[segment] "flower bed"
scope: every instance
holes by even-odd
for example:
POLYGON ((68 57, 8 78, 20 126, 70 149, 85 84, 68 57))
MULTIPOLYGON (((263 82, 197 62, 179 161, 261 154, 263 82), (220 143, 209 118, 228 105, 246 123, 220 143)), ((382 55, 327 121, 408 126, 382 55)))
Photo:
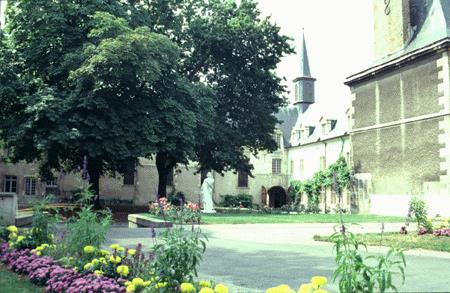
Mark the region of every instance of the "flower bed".
MULTIPOLYGON (((229 288, 222 284, 216 284, 212 281, 184 282, 176 284, 165 281, 168 277, 163 275, 159 275, 147 270, 152 267, 149 263, 155 260, 152 254, 145 256, 140 245, 135 249, 126 249, 117 244, 110 245, 111 250, 100 249, 90 245, 84 247, 83 251, 75 258, 56 260, 46 254, 57 248, 56 245, 43 243, 34 249, 14 247, 20 247, 20 243, 24 241, 16 227, 10 225, 7 229, 9 236, 1 235, 0 242, 0 260, 9 270, 25 276, 33 283, 44 287, 46 292, 63 293, 78 293, 82 292, 99 293, 109 292, 122 293, 128 292, 167 293, 173 292, 190 293, 229 293, 229 288), (149 276, 145 280, 139 276, 149 276), (3 241, 9 239, 10 242, 1 242, 3 237, 3 241)), ((325 277, 313 277, 310 284, 304 284, 300 287, 298 292, 305 293, 323 293, 327 292, 322 288, 327 282, 325 277)), ((266 290, 267 293, 296 293, 286 285, 281 285, 266 290)))

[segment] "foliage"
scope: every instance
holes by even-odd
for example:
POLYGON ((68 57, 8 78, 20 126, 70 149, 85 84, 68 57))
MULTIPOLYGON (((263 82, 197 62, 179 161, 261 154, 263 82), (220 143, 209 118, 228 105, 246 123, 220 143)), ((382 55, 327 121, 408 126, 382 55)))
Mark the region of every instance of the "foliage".
POLYGON ((237 195, 221 195, 222 201, 222 205, 225 207, 237 207, 252 208, 253 203, 253 199, 252 195, 246 194, 239 194, 237 195))
POLYGON ((349 187, 351 182, 351 171, 344 157, 340 156, 337 161, 326 168, 326 169, 317 171, 311 179, 303 181, 303 182, 296 180, 290 182, 290 188, 291 196, 298 205, 301 201, 302 194, 306 194, 308 202, 308 210, 311 212, 320 212, 318 206, 319 204, 321 191, 328 187, 333 187, 334 192, 340 194, 344 189, 349 187))
POLYGON ((366 247, 364 243, 357 238, 353 233, 347 231, 347 228, 342 224, 340 227, 341 231, 335 232, 329 239, 335 243, 336 261, 337 267, 333 275, 333 280, 338 280, 340 292, 385 292, 388 290, 397 290, 392 278, 394 273, 400 273, 404 282, 405 278, 404 270, 406 263, 402 249, 391 248, 386 255, 372 256, 363 257, 360 250, 361 247, 366 247), (374 263, 371 264, 372 259, 374 263))
POLYGON ((91 206, 87 207, 82 207, 80 211, 74 216, 70 218, 66 224, 66 232, 63 243, 67 250, 67 254, 73 255, 78 253, 86 246, 91 245, 99 248, 105 241, 107 232, 112 221, 111 213, 108 211, 94 212, 91 206))
POLYGON ((414 219, 414 220, 417 224, 418 228, 423 227, 430 233, 432 232, 432 225, 429 225, 431 224, 427 222, 427 207, 425 201, 420 199, 416 197, 413 197, 410 202, 409 205, 408 217, 414 219))
POLYGON ((172 205, 179 206, 184 205, 184 204, 186 201, 186 195, 182 192, 177 192, 174 194, 169 194, 167 199, 172 205))
POLYGON ((47 205, 53 201, 53 196, 45 196, 45 197, 35 202, 32 206, 33 213, 32 222, 32 237, 34 240, 34 247, 46 243, 53 243, 54 239, 54 235, 56 228, 56 223, 58 222, 59 218, 57 214, 57 210, 49 208, 47 205))
POLYGON ((154 271, 158 282, 166 282, 170 286, 177 286, 184 282, 192 282, 193 278, 197 276, 197 269, 199 265, 206 247, 206 236, 200 230, 193 227, 191 231, 186 231, 182 225, 165 231, 161 233, 161 240, 156 242, 153 249, 155 259, 154 264, 154 271))
POLYGON ((0 110, 1 136, 12 162, 21 160, 41 162, 41 173, 48 175, 52 169, 76 170, 85 155, 88 159, 88 169, 93 189, 98 193, 98 180, 102 174, 124 173, 129 164, 135 164, 137 157, 146 155, 154 146, 156 125, 153 114, 161 109, 155 109, 154 84, 167 73, 173 71, 179 56, 179 48, 165 36, 153 32, 147 27, 137 25, 126 12, 134 7, 121 1, 107 0, 79 1, 69 0, 62 3, 44 0, 24 0, 8 6, 6 32, 7 38, 0 51, 12 66, 1 77, 0 92, 5 93, 5 106, 0 110), (56 42, 54 36, 60 36, 56 42))

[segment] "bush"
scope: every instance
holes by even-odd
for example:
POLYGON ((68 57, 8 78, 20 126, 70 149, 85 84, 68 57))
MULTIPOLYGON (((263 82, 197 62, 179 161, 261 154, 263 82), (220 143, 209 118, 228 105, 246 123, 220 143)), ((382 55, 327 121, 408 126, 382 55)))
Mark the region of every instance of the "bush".
POLYGON ((58 222, 59 218, 56 210, 48 208, 48 204, 50 204, 53 200, 53 196, 47 196, 40 200, 35 202, 32 207, 33 212, 32 225, 32 236, 35 242, 34 247, 38 246, 45 243, 53 243, 54 237, 54 233, 56 229, 56 223, 58 222))
POLYGON ((184 205, 186 202, 186 197, 184 193, 182 192, 178 192, 174 194, 169 194, 167 199, 169 203, 173 204, 171 205, 179 206, 184 205))
POLYGON ((343 223, 340 227, 341 231, 335 232, 330 238, 335 244, 336 259, 337 267, 333 274, 333 281, 338 280, 339 292, 366 292, 370 293, 375 292, 398 291, 393 282, 392 274, 399 273, 402 277, 404 283, 405 277, 404 270, 406 266, 405 258, 402 249, 391 248, 386 255, 370 256, 363 257, 359 249, 366 246, 363 242, 359 241, 355 235, 347 231, 343 223))
POLYGON ((161 243, 156 243, 154 246, 154 270, 159 282, 166 282, 170 287, 177 286, 184 282, 192 282, 194 277, 197 276, 197 268, 201 260, 206 247, 206 236, 202 234, 200 230, 196 230, 187 231, 181 226, 175 228, 169 229, 161 233, 161 243))
POLYGON ((413 197, 409 203, 409 206, 408 217, 413 218, 413 220, 417 223, 417 227, 424 226, 426 229, 427 221, 427 213, 428 215, 427 207, 425 201, 422 200, 417 198, 418 197, 413 197))
POLYGON ((231 195, 221 195, 222 199, 222 205, 225 207, 237 207, 252 208, 253 201, 253 197, 251 195, 247 194, 238 194, 237 196, 231 195))

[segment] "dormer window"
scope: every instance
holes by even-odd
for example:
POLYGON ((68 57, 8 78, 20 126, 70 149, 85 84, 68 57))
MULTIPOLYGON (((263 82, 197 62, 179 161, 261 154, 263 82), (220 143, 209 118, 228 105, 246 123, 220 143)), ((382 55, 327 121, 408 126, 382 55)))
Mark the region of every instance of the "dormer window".
POLYGON ((278 149, 281 149, 282 146, 281 141, 282 143, 282 138, 281 134, 277 133, 276 135, 275 133, 275 139, 277 146, 278 149))
POLYGON ((322 131, 322 135, 326 135, 327 133, 327 125, 328 124, 324 123, 321 125, 322 131))

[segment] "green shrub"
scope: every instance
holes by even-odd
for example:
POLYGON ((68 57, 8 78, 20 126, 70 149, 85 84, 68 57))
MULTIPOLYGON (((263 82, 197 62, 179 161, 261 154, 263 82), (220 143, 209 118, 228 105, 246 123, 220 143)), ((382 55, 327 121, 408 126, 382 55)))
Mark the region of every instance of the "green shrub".
POLYGON ((413 197, 410 202, 409 204, 409 208, 408 217, 412 218, 417 224, 418 228, 423 227, 429 232, 432 232, 432 222, 428 223, 427 220, 427 207, 425 201, 422 200, 416 197, 413 197))
POLYGON ((45 196, 44 198, 33 203, 32 210, 33 210, 32 225, 32 230, 31 230, 33 238, 35 241, 35 247, 45 243, 53 243, 54 237, 54 233, 56 229, 56 223, 58 222, 59 218, 57 214, 57 210, 49 208, 48 206, 53 200, 53 196, 45 196))
POLYGON ((66 224, 66 233, 64 237, 62 245, 63 245, 66 253, 66 255, 75 255, 82 251, 85 246, 91 245, 95 247, 100 247, 105 242, 107 233, 111 223, 112 223, 112 216, 110 211, 106 210, 95 212, 92 205, 92 199, 94 195, 90 190, 89 184, 81 183, 79 188, 80 192, 80 198, 79 203, 82 207, 79 211, 69 218, 66 224))
POLYGON ((186 231, 181 225, 175 228, 168 229, 160 234, 162 238, 160 243, 157 242, 154 246, 154 263, 153 263, 155 275, 160 277, 157 281, 162 282, 167 282, 170 287, 176 286, 184 282, 192 282, 193 278, 197 276, 197 269, 202 259, 203 254, 206 248, 206 236, 203 235, 200 230, 190 230, 186 231))
POLYGON ((169 194, 167 199, 172 205, 179 206, 181 205, 181 202, 186 203, 186 197, 184 193, 182 192, 178 192, 174 194, 169 194))
POLYGON ((347 231, 343 224, 340 231, 335 233, 329 238, 335 243, 336 259, 337 267, 333 274, 333 281, 338 280, 339 292, 365 292, 370 293, 375 292, 398 291, 393 282, 392 274, 401 274, 404 283, 405 277, 404 271, 406 264, 405 258, 402 249, 391 248, 386 255, 370 256, 363 257, 360 251, 361 247, 367 247, 355 235, 347 231))
POLYGON ((231 195, 221 195, 222 199, 222 205, 225 207, 238 207, 242 206, 246 208, 252 208, 253 198, 251 195, 247 194, 238 194, 237 196, 231 195))

